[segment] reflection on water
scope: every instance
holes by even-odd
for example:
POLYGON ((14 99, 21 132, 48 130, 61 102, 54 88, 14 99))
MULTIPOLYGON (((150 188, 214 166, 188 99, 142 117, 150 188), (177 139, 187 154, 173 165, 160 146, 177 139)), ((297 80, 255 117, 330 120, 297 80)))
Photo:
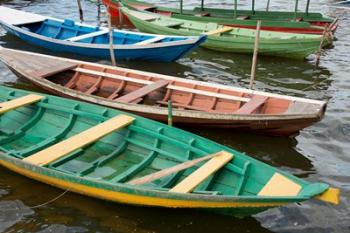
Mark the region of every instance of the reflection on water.
MULTIPOLYGON (((333 1, 322 0, 313 2, 312 8, 340 18, 342 22, 337 34, 338 39, 335 43, 335 48, 326 51, 321 61, 321 68, 314 69, 314 57, 310 56, 308 61, 297 61, 263 57, 259 58, 255 88, 289 95, 330 100, 325 119, 314 126, 304 130, 296 138, 278 138, 253 135, 246 133, 222 130, 186 129, 242 151, 262 161, 309 180, 326 182, 343 189, 341 203, 338 207, 315 201, 310 201, 270 210, 250 218, 238 219, 204 212, 133 207, 106 202, 68 193, 53 203, 43 208, 30 209, 29 206, 36 206, 60 195, 63 191, 25 178, 0 167, 0 232, 187 232, 272 232, 349 232, 350 224, 350 171, 350 142, 350 82, 349 78, 350 46, 350 12, 327 7, 328 3, 333 1)), ((119 63, 121 66, 200 80, 247 87, 250 73, 251 56, 219 53, 203 49, 199 49, 177 62, 167 64, 135 61, 119 63)), ((78 21, 79 17, 75 1, 57 1, 51 0, 37 1, 13 0, 0 2, 13 8, 26 10, 59 18, 70 18, 78 21)), ((55 53, 36 47, 30 46, 0 29, 0 44, 8 47, 50 54, 55 53)), ((42 91, 23 80, 19 79, 0 63, 0 82, 5 85, 31 90, 42 91)), ((88 1, 83 1, 84 15, 87 24, 99 25, 96 5, 88 1)), ((270 2, 273 9, 284 8, 293 9, 294 1, 275 0, 270 2)), ((233 1, 219 1, 207 0, 208 5, 232 7, 233 1)), ((58 54, 62 56, 104 63, 110 62, 69 54, 58 54)), ((199 1, 185 1, 186 7, 195 6, 199 1)), ((263 9, 266 1, 256 1, 257 8, 263 9)), ((176 6, 179 0, 168 0, 165 4, 176 6)), ((239 4, 247 6, 251 0, 241 0, 239 4)), ((306 1, 300 1, 300 8, 303 8, 306 1)), ((149 2, 159 2, 163 5, 165 1, 154 0, 149 2)))

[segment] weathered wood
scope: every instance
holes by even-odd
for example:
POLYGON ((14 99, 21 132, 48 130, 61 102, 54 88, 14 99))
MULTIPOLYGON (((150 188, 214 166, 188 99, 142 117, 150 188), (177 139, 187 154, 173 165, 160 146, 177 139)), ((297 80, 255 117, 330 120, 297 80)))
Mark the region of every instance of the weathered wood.
POLYGON ((300 114, 304 113, 313 112, 321 107, 318 105, 313 104, 309 103, 299 102, 290 102, 290 103, 286 112, 283 113, 286 114, 300 114))
POLYGON ((157 172, 129 181, 128 184, 135 185, 140 185, 152 182, 153 181, 167 176, 192 167, 199 163, 213 158, 220 155, 223 151, 221 151, 214 154, 211 154, 206 156, 191 160, 185 162, 169 168, 167 168, 157 172))
POLYGON ((31 94, 21 97, 5 102, 0 103, 0 114, 2 114, 11 110, 28 105, 39 101, 45 98, 46 97, 34 94, 31 94))
POLYGON ((66 62, 58 62, 58 63, 49 67, 43 67, 39 70, 35 70, 29 74, 37 76, 44 78, 60 73, 74 68, 77 67, 77 64, 66 62))
POLYGON ((169 89, 186 92, 208 96, 220 98, 225 99, 237 101, 240 101, 247 102, 251 100, 249 98, 239 97, 231 95, 226 94, 222 94, 214 92, 207 91, 190 88, 183 87, 181 86, 169 85, 167 88, 169 89))
MULTIPOLYGON (((204 108, 196 106, 183 104, 177 103, 172 102, 172 105, 179 108, 186 109, 201 111, 208 112, 214 112, 216 111, 208 108, 204 108)), ((157 101, 158 104, 164 105, 168 105, 168 102, 164 101, 157 101)))
POLYGON ((251 74, 251 76, 249 86, 250 89, 254 89, 253 88, 255 78, 256 72, 257 61, 259 48, 260 36, 261 20, 258 20, 256 29, 255 34, 255 38, 254 49, 252 61, 251 74))
POLYGON ((116 60, 114 48, 113 33, 111 13, 110 15, 109 10, 107 10, 107 20, 108 26, 109 42, 109 47, 111 62, 113 66, 116 66, 116 60))
POLYGON ((94 37, 108 33, 108 31, 106 30, 101 30, 99 31, 98 31, 82 35, 78 36, 65 39, 67 41, 75 42, 78 41, 89 38, 94 37))
POLYGON ((89 94, 89 95, 97 91, 98 90, 101 83, 103 79, 102 77, 99 77, 97 81, 86 91, 83 93, 88 94, 89 94))
POLYGON ((260 96, 256 95, 252 97, 250 101, 246 103, 240 108, 234 113, 236 114, 251 114, 254 112, 264 104, 268 98, 267 96, 260 96))
POLYGON ((187 193, 192 191, 201 183, 207 178, 211 175, 213 174, 228 163, 228 162, 232 160, 233 156, 232 154, 224 151, 222 151, 219 155, 212 158, 206 163, 190 175, 183 180, 169 191, 170 192, 187 193))
POLYGON ((230 31, 234 29, 233 27, 225 26, 224 27, 214 30, 206 32, 203 34, 210 35, 219 35, 226 32, 230 31))
POLYGON ((23 159, 23 161, 30 163, 35 165, 42 166, 46 165, 83 147, 94 142, 107 135, 132 123, 135 118, 125 115, 119 115, 102 123, 73 136, 54 145, 30 156, 23 159))
POLYGON ((146 21, 151 21, 156 19, 160 17, 160 16, 152 14, 149 14, 141 12, 134 12, 133 14, 138 18, 139 18, 146 21))
POLYGON ((154 6, 140 4, 134 3, 128 3, 128 6, 132 6, 131 7, 136 9, 140 11, 148 11, 156 9, 156 7, 154 6))
POLYGON ((116 79, 120 80, 124 80, 125 81, 137 83, 144 84, 148 85, 154 83, 151 81, 134 78, 118 75, 105 72, 95 71, 83 68, 76 68, 73 70, 82 73, 93 75, 102 76, 116 79))
POLYGON ((302 187, 302 186, 289 179, 282 175, 278 173, 275 173, 271 178, 260 191, 257 196, 297 196, 300 191, 302 187))
POLYGON ((156 36, 147 40, 142 41, 135 44, 136 45, 147 45, 152 43, 157 42, 161 40, 162 40, 168 36, 162 35, 158 35, 160 36, 156 36))
POLYGON ((165 87, 170 82, 167 80, 160 80, 158 81, 153 83, 145 86, 127 94, 123 96, 116 99, 115 100, 119 102, 128 103, 129 103, 145 96, 158 89, 165 87))

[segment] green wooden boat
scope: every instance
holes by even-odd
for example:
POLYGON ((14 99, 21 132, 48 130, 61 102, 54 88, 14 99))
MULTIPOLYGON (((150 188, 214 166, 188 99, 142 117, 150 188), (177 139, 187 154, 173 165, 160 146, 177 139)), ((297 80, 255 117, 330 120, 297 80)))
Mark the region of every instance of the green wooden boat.
POLYGON ((141 1, 133 0, 104 0, 105 5, 108 7, 115 17, 118 17, 118 10, 113 10, 118 8, 120 3, 134 10, 143 10, 170 16, 174 18, 204 22, 212 22, 235 27, 248 28, 256 28, 257 20, 262 20, 262 29, 267 30, 283 32, 317 34, 323 34, 325 27, 330 27, 329 30, 334 33, 338 27, 338 23, 336 19, 329 18, 325 17, 320 13, 309 12, 309 1, 305 12, 298 11, 298 2, 297 0, 294 12, 282 11, 269 11, 269 1, 265 11, 255 10, 254 1, 252 3, 252 10, 238 10, 237 1, 232 9, 205 8, 204 1, 201 2, 201 6, 189 10, 184 8, 181 0, 179 8, 174 8, 164 7, 141 1))
POLYGON ((310 183, 258 161, 239 152, 196 135, 150 120, 109 108, 67 99, 0 86, 0 164, 15 172, 36 180, 70 191, 97 198, 128 204, 159 207, 203 209, 238 216, 247 216, 274 207, 290 203, 303 201, 316 197, 326 202, 338 203, 339 190, 331 188, 325 183, 310 183))
MULTIPOLYGON (((124 7, 120 9, 140 31, 160 34, 175 35, 197 36, 203 34, 208 35, 207 41, 200 46, 216 51, 249 54, 254 52, 254 46, 256 30, 223 26, 215 23, 205 23, 187 20, 176 19, 152 13, 136 11, 124 7)), ((322 36, 318 35, 300 34, 265 31, 260 31, 259 55, 283 57, 287 58, 302 59, 318 50, 322 40, 322 36)), ((332 42, 327 38, 323 42, 324 47, 332 42)))

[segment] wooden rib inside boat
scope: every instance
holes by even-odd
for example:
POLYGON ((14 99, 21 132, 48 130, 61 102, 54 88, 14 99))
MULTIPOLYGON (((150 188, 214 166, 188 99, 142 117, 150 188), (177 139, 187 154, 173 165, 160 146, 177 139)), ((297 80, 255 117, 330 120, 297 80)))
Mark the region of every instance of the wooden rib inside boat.
POLYGON ((232 149, 209 140, 164 124, 109 108, 68 99, 41 94, 35 94, 35 101, 31 92, 0 86, 0 106, 11 106, 11 109, 0 115, 0 164, 18 173, 38 181, 77 193, 116 202, 136 205, 175 208, 189 208, 206 209, 237 216, 245 216, 257 213, 267 209, 285 204, 303 201, 316 197, 328 202, 339 203, 339 190, 330 188, 326 183, 311 183, 279 170, 232 149))
POLYGON ((179 123, 212 127, 237 128, 249 130, 255 130, 260 133, 280 135, 289 135, 321 119, 324 113, 326 102, 286 96, 232 87, 184 79, 139 71, 48 56, 5 49, 3 47, 0 51, 0 59, 18 74, 51 92, 65 96, 76 98, 111 107, 127 110, 144 116, 163 121, 167 121, 167 104, 171 99, 174 109, 174 122, 179 123))

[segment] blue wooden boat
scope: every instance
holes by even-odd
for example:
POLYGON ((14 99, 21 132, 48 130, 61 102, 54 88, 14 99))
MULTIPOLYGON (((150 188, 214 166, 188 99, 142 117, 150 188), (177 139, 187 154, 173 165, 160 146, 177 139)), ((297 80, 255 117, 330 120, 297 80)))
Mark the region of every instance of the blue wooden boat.
MULTIPOLYGON (((110 59, 109 40, 109 33, 108 28, 91 26, 78 23, 68 19, 62 20, 22 11, 0 6, 0 24, 10 33, 29 43, 46 48, 53 51, 62 52, 66 52, 110 59)), ((178 36, 171 36, 159 35, 121 30, 114 30, 113 35, 113 40, 115 55, 117 60, 148 60, 166 62, 174 61, 180 58, 206 40, 205 36, 194 37, 178 36)))

